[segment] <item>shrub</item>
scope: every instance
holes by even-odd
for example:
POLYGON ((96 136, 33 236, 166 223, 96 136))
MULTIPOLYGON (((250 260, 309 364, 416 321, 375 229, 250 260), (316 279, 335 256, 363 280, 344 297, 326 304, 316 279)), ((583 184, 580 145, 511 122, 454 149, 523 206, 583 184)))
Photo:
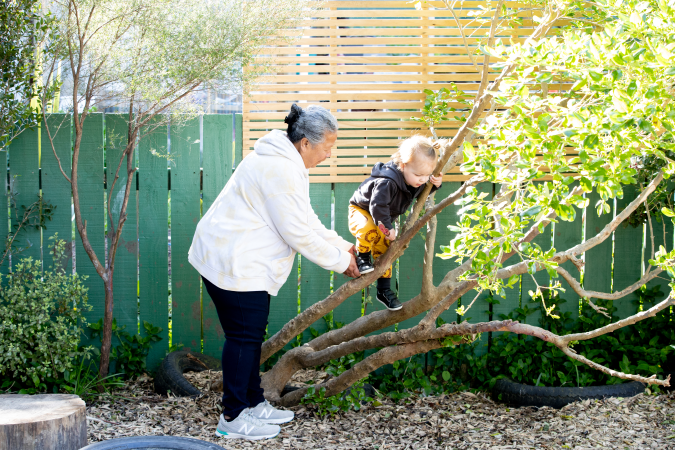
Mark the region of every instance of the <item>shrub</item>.
POLYGON ((78 275, 67 274, 62 263, 65 259, 65 241, 54 238, 53 248, 54 266, 43 273, 40 262, 27 258, 16 264, 12 273, 2 276, 0 291, 0 375, 4 380, 2 389, 28 388, 33 391, 58 390, 57 386, 74 367, 75 362, 80 360, 90 349, 78 349, 83 327, 87 325, 82 313, 91 309, 87 302, 87 291, 78 275))
MULTIPOLYGON (((112 320, 112 332, 119 342, 111 351, 111 360, 115 365, 115 371, 124 376, 125 379, 134 379, 146 372, 146 360, 152 345, 162 339, 159 335, 163 329, 153 325, 147 321, 143 321, 143 329, 145 332, 145 336, 138 334, 133 335, 126 331, 126 325, 122 326, 117 325, 116 319, 112 320)), ((97 322, 89 325, 92 339, 98 338, 101 339, 103 327, 103 320, 102 318, 97 322)), ((92 352, 100 359, 100 349, 95 347, 92 352)), ((180 343, 176 348, 183 347, 180 343)))

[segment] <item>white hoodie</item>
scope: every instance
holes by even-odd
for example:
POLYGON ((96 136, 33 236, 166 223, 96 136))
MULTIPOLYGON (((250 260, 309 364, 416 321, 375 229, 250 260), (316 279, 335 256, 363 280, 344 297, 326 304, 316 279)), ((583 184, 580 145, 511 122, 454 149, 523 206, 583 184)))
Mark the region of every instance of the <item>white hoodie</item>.
POLYGON ((188 260, 203 277, 222 289, 236 291, 265 291, 275 296, 290 274, 296 252, 325 269, 342 273, 348 268, 352 256, 347 252, 353 245, 322 225, 310 204, 309 189, 309 174, 299 153, 283 131, 274 130, 256 142, 253 153, 244 159, 210 208, 198 224, 189 253, 188 260))

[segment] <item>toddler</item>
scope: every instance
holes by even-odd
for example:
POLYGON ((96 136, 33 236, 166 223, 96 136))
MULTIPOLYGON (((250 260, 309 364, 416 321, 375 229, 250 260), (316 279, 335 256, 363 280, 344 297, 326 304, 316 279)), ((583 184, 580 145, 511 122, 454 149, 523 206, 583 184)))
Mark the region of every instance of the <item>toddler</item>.
MULTIPOLYGON (((432 192, 441 186, 442 177, 431 176, 437 161, 436 152, 430 138, 417 135, 402 142, 398 150, 387 164, 378 163, 372 168, 371 176, 362 183, 350 199, 349 214, 349 230, 356 238, 357 255, 356 260, 361 275, 374 271, 371 255, 376 259, 388 249, 390 242, 396 238, 395 222, 397 217, 404 213, 410 206, 413 200, 421 194, 427 181, 432 181, 432 192)), ((392 270, 391 265, 378 281, 376 298, 390 310, 398 310, 403 307, 396 294, 391 288, 391 278, 392 270)))

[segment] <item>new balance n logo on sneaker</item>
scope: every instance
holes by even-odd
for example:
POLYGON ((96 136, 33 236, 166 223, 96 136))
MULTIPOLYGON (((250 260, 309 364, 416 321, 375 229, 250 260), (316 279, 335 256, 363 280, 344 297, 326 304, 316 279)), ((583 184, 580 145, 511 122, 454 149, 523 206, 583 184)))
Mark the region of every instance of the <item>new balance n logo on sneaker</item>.
POLYGON ((243 429, 245 435, 247 435, 252 431, 254 430, 255 426, 256 425, 251 424, 249 425, 245 423, 237 430, 241 433, 243 429))
POLYGON ((269 424, 282 424, 291 421, 294 417, 294 413, 291 411, 286 411, 277 409, 266 400, 249 410, 253 416, 262 422, 269 424))

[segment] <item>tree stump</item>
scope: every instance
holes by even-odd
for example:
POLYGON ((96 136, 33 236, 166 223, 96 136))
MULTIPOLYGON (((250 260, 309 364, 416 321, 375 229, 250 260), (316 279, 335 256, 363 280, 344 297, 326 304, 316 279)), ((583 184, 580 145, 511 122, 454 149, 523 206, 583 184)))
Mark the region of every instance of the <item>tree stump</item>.
POLYGON ((0 395, 0 449, 15 450, 78 450, 87 445, 87 433, 85 403, 77 395, 60 394, 25 395, 14 394, 0 395))

